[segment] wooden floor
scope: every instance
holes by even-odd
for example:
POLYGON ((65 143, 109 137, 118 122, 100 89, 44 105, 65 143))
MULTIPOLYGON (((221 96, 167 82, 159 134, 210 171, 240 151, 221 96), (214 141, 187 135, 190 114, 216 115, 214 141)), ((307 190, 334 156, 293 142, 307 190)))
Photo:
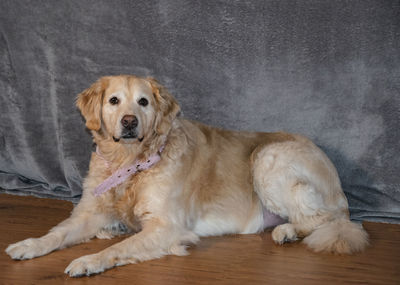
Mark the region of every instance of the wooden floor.
POLYGON ((303 244, 297 243, 280 246, 273 244, 270 232, 256 235, 239 235, 219 237, 203 238, 198 245, 192 248, 189 256, 183 257, 170 256, 157 260, 115 268, 91 277, 71 278, 63 273, 67 265, 74 259, 83 255, 94 253, 123 239, 103 240, 94 239, 90 242, 52 253, 46 256, 26 261, 13 261, 5 254, 4 250, 8 244, 30 237, 38 237, 46 233, 50 228, 69 216, 72 207, 71 203, 62 201, 0 194, 0 284, 57 284, 61 283, 82 284, 233 284, 383 284, 400 284, 400 225, 369 223, 363 223, 371 238, 371 245, 364 253, 353 256, 338 256, 327 254, 317 254, 307 250, 303 244))

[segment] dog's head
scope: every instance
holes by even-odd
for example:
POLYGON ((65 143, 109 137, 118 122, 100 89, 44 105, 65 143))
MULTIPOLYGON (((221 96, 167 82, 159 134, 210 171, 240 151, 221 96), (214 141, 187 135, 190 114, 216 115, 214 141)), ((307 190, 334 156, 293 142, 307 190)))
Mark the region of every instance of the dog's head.
POLYGON ((166 134, 169 130, 173 121, 179 112, 180 108, 176 101, 168 91, 153 78, 141 78, 133 76, 123 75, 119 76, 110 76, 101 78, 87 89, 78 95, 77 105, 86 121, 87 128, 96 132, 101 132, 103 136, 114 139, 115 142, 131 144, 132 143, 140 143, 147 137, 158 135, 166 134))

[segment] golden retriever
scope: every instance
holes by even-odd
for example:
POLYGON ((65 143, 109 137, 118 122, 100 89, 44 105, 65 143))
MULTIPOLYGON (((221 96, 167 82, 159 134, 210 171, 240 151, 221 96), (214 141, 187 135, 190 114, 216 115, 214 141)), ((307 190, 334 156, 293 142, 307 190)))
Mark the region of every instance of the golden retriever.
POLYGON ((368 243, 368 237, 362 226, 349 220, 348 204, 342 189, 336 169, 324 153, 308 139, 299 135, 284 133, 235 132, 211 127, 179 117, 180 107, 167 90, 154 79, 123 75, 101 78, 78 96, 77 105, 86 121, 86 125, 91 131, 98 150, 92 154, 89 172, 84 181, 81 201, 74 209, 70 217, 52 229, 44 237, 28 239, 11 245, 5 251, 14 259, 30 259, 96 237, 109 238, 122 232, 133 233, 128 238, 98 253, 84 256, 73 261, 64 272, 72 276, 88 275, 98 273, 113 267, 161 257, 168 254, 185 255, 187 245, 198 241, 201 236, 219 235, 237 233, 256 233, 264 230, 265 226, 279 224, 272 230, 272 238, 278 244, 294 241, 300 238, 313 250, 348 254, 363 250, 368 243), (130 165, 135 161, 145 161, 156 155, 160 160, 131 176, 122 183, 99 195, 92 191, 116 171, 130 165), (270 212, 284 218, 285 222, 267 221, 275 218, 270 212))

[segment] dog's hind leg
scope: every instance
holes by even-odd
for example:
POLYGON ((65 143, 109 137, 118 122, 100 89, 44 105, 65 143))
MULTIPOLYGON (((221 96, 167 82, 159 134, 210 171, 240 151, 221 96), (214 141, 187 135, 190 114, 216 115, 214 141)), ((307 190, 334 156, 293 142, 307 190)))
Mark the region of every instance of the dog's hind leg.
POLYGON ((347 200, 341 188, 339 179, 336 170, 324 153, 307 139, 296 136, 296 141, 277 143, 258 148, 252 155, 252 166, 254 189, 263 204, 269 211, 288 219, 289 223, 277 226, 272 233, 273 240, 278 244, 296 240, 300 237, 305 237, 304 242, 315 251, 327 251, 337 253, 350 253, 360 251, 368 244, 367 234, 360 225, 350 222, 349 217, 347 200))

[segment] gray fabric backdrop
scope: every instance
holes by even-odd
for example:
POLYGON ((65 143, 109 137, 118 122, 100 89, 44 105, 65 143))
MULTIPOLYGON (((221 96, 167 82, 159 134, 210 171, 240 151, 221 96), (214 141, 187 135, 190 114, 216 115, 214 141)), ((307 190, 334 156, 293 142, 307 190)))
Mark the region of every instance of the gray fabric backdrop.
POLYGON ((4 1, 0 3, 0 95, 0 187, 6 192, 52 197, 77 201, 81 192, 81 181, 87 170, 91 147, 91 139, 74 104, 75 96, 102 75, 123 74, 152 75, 165 84, 181 103, 184 116, 218 126, 239 130, 273 131, 284 130, 308 135, 325 150, 337 167, 350 205, 353 218, 400 223, 400 121, 400 1, 174 1, 4 1))

